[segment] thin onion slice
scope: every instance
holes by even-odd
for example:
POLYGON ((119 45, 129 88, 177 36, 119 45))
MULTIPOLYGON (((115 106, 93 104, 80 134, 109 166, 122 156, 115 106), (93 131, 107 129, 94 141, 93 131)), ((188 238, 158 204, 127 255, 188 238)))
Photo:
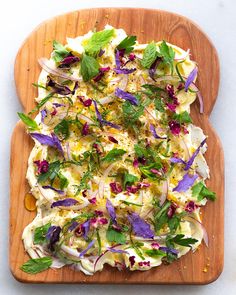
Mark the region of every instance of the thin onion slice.
POLYGON ((104 173, 100 180, 99 185, 98 195, 101 199, 103 196, 104 192, 105 180, 108 176, 114 165, 114 163, 113 163, 109 166, 108 166, 104 172, 104 173))
POLYGON ((107 96, 105 97, 100 99, 99 102, 99 103, 103 105, 106 104, 110 103, 110 102, 114 101, 114 97, 112 96, 107 96))
POLYGON ((162 193, 160 199, 160 206, 162 206, 166 200, 168 193, 168 182, 166 179, 164 182, 163 180, 162 189, 162 193))
POLYGON ((128 75, 123 75, 123 76, 119 84, 119 88, 124 91, 126 90, 128 82, 128 75))
POLYGON ((41 57, 43 58, 39 58, 38 61, 41 67, 48 73, 65 79, 75 81, 82 81, 82 79, 80 78, 76 78, 63 72, 63 71, 50 64, 50 60, 46 59, 48 58, 41 57))
POLYGON ((206 229, 200 221, 195 218, 191 216, 187 216, 189 217, 185 218, 186 220, 190 219, 189 221, 200 226, 203 232, 203 239, 207 247, 209 246, 209 240, 208 235, 206 229))

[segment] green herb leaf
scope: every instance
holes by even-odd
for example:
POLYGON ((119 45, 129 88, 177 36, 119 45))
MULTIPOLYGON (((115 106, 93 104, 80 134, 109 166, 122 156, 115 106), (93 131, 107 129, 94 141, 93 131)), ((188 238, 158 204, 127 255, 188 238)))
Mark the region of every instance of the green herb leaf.
POLYGON ((41 245, 45 243, 46 241, 46 235, 50 226, 51 226, 51 223, 48 223, 40 227, 35 228, 34 235, 34 244, 39 244, 41 245))
POLYGON ((186 236, 183 234, 179 234, 174 237, 172 237, 168 238, 168 241, 172 244, 177 244, 181 246, 190 247, 197 242, 199 241, 197 239, 189 238, 183 238, 186 236))
POLYGON ((141 65, 145 68, 149 69, 153 63, 156 59, 157 55, 157 50, 156 45, 153 41, 152 43, 148 44, 144 51, 143 58, 141 61, 141 65))
POLYGON ((43 271, 49 268, 52 264, 52 257, 48 256, 49 257, 44 257, 35 259, 31 259, 29 260, 20 267, 21 270, 27 273, 31 274, 35 274, 43 271))
POLYGON ((171 69, 172 74, 173 72, 173 63, 175 55, 175 53, 172 47, 168 46, 166 42, 163 39, 163 41, 159 47, 159 52, 156 54, 163 59, 163 63, 169 65, 171 69))
POLYGON ((163 226, 163 225, 167 224, 169 219, 167 213, 169 208, 171 204, 168 200, 167 202, 165 202, 161 208, 157 208, 159 209, 154 215, 154 223, 155 231, 159 231, 163 226))
POLYGON ((141 207, 144 205, 140 204, 139 204, 127 201, 124 200, 121 202, 129 206, 130 205, 139 206, 137 207, 141 207))
POLYGON ((53 181, 58 174, 58 173, 60 169, 60 165, 61 165, 60 161, 56 161, 49 164, 49 166, 48 171, 45 173, 40 174, 38 178, 38 182, 40 183, 45 181, 49 179, 49 180, 53 181))
POLYGON ((102 254, 101 253, 101 240, 100 236, 99 231, 100 230, 96 229, 96 234, 98 245, 98 255, 102 254))
POLYGON ((107 162, 112 162, 117 160, 121 158, 121 156, 122 156, 127 152, 122 149, 119 149, 115 148, 111 150, 107 153, 107 155, 101 160, 107 162))
POLYGON ((162 100, 161 98, 156 98, 154 101, 154 103, 156 110, 162 113, 165 112, 165 104, 162 100))
POLYGON ((45 97, 41 100, 35 108, 29 112, 29 116, 30 115, 35 112, 39 110, 47 101, 49 101, 50 98, 53 97, 54 93, 52 93, 54 92, 50 93, 45 97))
POLYGON ((97 32, 95 32, 87 42, 88 43, 84 46, 85 50, 85 51, 88 55, 95 56, 99 53, 100 49, 104 47, 110 41, 114 34, 114 29, 109 29, 111 30, 105 30, 97 32))
POLYGON ((128 36, 124 39, 123 39, 117 47, 118 50, 125 49, 125 53, 127 54, 131 52, 131 50, 132 52, 134 48, 133 46, 135 45, 137 37, 135 36, 128 36))
POLYGON ((183 112, 179 114, 175 113, 173 116, 173 119, 179 122, 180 124, 185 123, 192 123, 192 120, 188 112, 186 111, 183 112))
POLYGON ((129 101, 125 101, 122 105, 122 109, 124 118, 124 122, 125 126, 133 126, 143 114, 144 112, 144 106, 142 105, 135 106, 130 103, 129 101))
POLYGON ((115 229, 114 230, 110 224, 106 233, 106 237, 109 242, 111 242, 119 244, 125 244, 126 242, 126 237, 124 233, 117 231, 115 229))
POLYGON ((165 252, 162 251, 157 249, 148 249, 150 250, 146 250, 145 253, 147 255, 154 258, 158 258, 161 257, 166 256, 165 252))
POLYGON ((18 113, 18 115, 25 125, 27 125, 28 129, 31 131, 38 130, 38 126, 36 122, 34 122, 36 121, 32 119, 23 113, 18 112, 17 115, 18 113))
POLYGON ((126 186, 129 185, 129 186, 133 184, 139 180, 138 177, 137 177, 134 175, 127 173, 124 174, 123 183, 123 188, 126 189, 126 186))
POLYGON ((67 120, 63 119, 61 122, 54 127, 54 131, 57 136, 62 140, 64 140, 68 138, 70 133, 69 130, 69 122, 67 120))
POLYGON ((87 55, 85 54, 84 53, 82 59, 81 64, 80 73, 82 76, 84 81, 86 82, 93 78, 94 77, 98 75, 99 71, 99 64, 95 58, 87 55))
POLYGON ((53 48, 54 50, 52 54, 52 57, 55 62, 59 62, 63 60, 66 56, 68 56, 70 52, 60 43, 58 41, 54 40, 53 43, 53 48))
POLYGON ((88 183, 88 182, 92 177, 92 175, 91 170, 90 172, 89 170, 85 172, 82 177, 80 181, 80 184, 77 189, 76 194, 77 195, 78 195, 80 191, 84 190, 89 188, 88 183))
POLYGON ((216 195, 215 192, 210 191, 204 184, 202 181, 192 187, 192 196, 197 198, 197 199, 199 202, 203 200, 205 198, 209 199, 213 201, 216 199, 216 195))
POLYGON ((145 166, 143 166, 139 167, 140 170, 144 176, 153 180, 157 180, 157 179, 162 177, 152 172, 151 173, 151 169, 153 169, 158 170, 162 168, 162 166, 161 162, 156 162, 149 165, 145 166))
POLYGON ((57 175, 59 179, 60 185, 60 189, 62 190, 68 186, 69 182, 69 181, 63 174, 59 173, 57 175))

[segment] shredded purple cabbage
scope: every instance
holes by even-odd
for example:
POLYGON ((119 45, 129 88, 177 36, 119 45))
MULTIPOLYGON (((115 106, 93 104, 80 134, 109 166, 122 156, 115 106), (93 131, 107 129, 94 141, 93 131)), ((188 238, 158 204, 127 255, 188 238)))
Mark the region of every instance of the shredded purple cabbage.
POLYGON ((134 72, 135 70, 136 72, 136 68, 129 69, 127 68, 114 68, 114 71, 118 74, 130 74, 134 72))
POLYGON ((185 171, 189 170, 195 159, 198 154, 199 154, 201 147, 203 147, 203 146, 206 142, 206 137, 201 143, 197 149, 190 158, 187 162, 185 167, 184 169, 185 171))
POLYGON ((161 61, 161 58, 159 57, 158 56, 151 66, 148 72, 149 72, 149 76, 155 81, 154 75, 155 77, 156 70, 161 61))
POLYGON ((56 192, 61 195, 65 194, 66 193, 62 190, 57 189, 51 186, 47 185, 48 186, 42 186, 43 189, 50 189, 56 192))
POLYGON ((191 72, 187 78, 186 82, 185 83, 185 91, 186 93, 189 87, 193 82, 197 74, 198 70, 198 69, 196 66, 191 72))
POLYGON ((56 201, 52 203, 51 208, 57 207, 60 206, 69 207, 77 204, 78 202, 78 201, 72 198, 67 198, 65 199, 56 201))
POLYGON ((129 221, 132 225, 133 230, 136 235, 145 238, 152 238, 154 237, 154 233, 152 229, 151 231, 150 225, 141 218, 138 214, 133 212, 134 213, 132 213, 128 215, 128 219, 129 221))
POLYGON ((46 145, 57 148, 63 155, 64 153, 61 144, 58 138, 55 134, 52 133, 51 136, 46 135, 38 133, 30 133, 31 137, 32 137, 41 143, 41 144, 46 145))
POLYGON ((88 220, 84 222, 81 226, 83 231, 83 235, 84 239, 87 239, 88 238, 88 234, 90 229, 90 219, 88 219, 88 220))
POLYGON ((105 53, 105 50, 101 49, 100 50, 98 54, 99 58, 100 57, 105 53))
POLYGON ((115 93, 116 96, 120 98, 128 101, 133 105, 138 105, 138 101, 136 97, 127 92, 126 92, 119 88, 116 88, 115 93))
POLYGON ((76 221, 73 221, 69 227, 68 226, 68 231, 72 231, 80 224, 76 221))
POLYGON ((113 205, 109 199, 107 199, 106 202, 106 208, 112 220, 112 222, 116 224, 117 222, 116 218, 116 214, 115 209, 113 205))
POLYGON ((123 68, 121 64, 120 57, 123 57, 124 55, 125 50, 116 50, 115 56, 116 68, 114 68, 114 71, 118 74, 130 74, 134 72, 135 70, 136 72, 136 68, 129 69, 127 68, 123 68))
POLYGON ((155 128, 153 124, 150 124, 150 130, 154 138, 159 139, 165 139, 168 137, 160 137, 156 132, 155 128))
POLYGON ((128 254, 128 252, 124 250, 120 249, 116 249, 113 247, 108 247, 107 250, 114 253, 121 253, 128 254))
POLYGON ((71 65, 72 64, 77 62, 80 61, 79 57, 78 57, 71 55, 66 57, 60 62, 60 63, 59 67, 62 68, 66 66, 66 67, 71 65))
POLYGON ((197 174, 193 175, 186 173, 183 177, 183 179, 179 181, 178 185, 173 189, 173 191, 182 192, 184 192, 188 190, 193 185, 195 181, 198 177, 198 175, 197 174))
POLYGON ((44 123, 44 120, 47 114, 47 110, 46 109, 42 109, 44 110, 41 110, 41 122, 44 123))
POLYGON ((87 252, 88 250, 92 248, 95 242, 96 241, 92 240, 85 249, 81 252, 79 256, 80 258, 84 256, 87 252))
POLYGON ((45 237, 46 237, 46 241, 47 239, 49 243, 48 246, 48 248, 52 251, 54 251, 55 247, 55 243, 59 241, 60 236, 61 228, 60 226, 50 226, 45 237))
POLYGON ((65 107, 67 105, 63 104, 57 103, 52 103, 56 108, 59 107, 65 107))
POLYGON ((49 75, 48 78, 46 85, 52 88, 55 93, 62 95, 67 95, 72 94, 72 92, 69 87, 60 84, 55 82, 49 75))

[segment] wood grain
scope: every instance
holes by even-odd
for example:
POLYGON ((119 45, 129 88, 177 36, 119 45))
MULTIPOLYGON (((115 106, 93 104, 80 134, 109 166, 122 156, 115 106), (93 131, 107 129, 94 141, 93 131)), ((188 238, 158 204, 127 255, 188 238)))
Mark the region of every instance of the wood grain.
POLYGON ((203 222, 208 232, 209 238, 209 249, 204 244, 194 253, 190 253, 168 266, 164 265, 146 272, 137 271, 133 272, 126 271, 120 272, 107 266, 103 271, 92 276, 86 276, 79 272, 74 272, 68 268, 57 270, 49 270, 36 275, 29 275, 23 272, 19 268, 28 258, 21 241, 22 230, 34 217, 35 213, 29 212, 24 208, 24 197, 29 188, 25 178, 28 157, 32 147, 32 141, 26 133, 23 124, 18 123, 13 131, 11 146, 11 189, 10 212, 10 253, 9 258, 10 268, 14 277, 21 282, 40 283, 112 283, 135 284, 206 284, 215 280, 220 274, 223 268, 224 230, 224 163, 222 147, 216 134, 209 122, 209 117, 217 97, 219 82, 219 64, 216 50, 205 34, 192 22, 184 17, 164 11, 156 10, 125 8, 101 8, 76 11, 50 19, 37 27, 24 42, 17 55, 15 66, 15 78, 17 93, 25 112, 29 111, 35 106, 34 99, 37 95, 36 90, 31 84, 36 81, 40 72, 40 68, 37 62, 38 58, 44 56, 48 57, 52 49, 52 40, 55 39, 61 42, 65 42, 67 37, 82 35, 95 26, 100 30, 108 23, 117 28, 123 28, 129 34, 136 34, 140 43, 164 39, 185 49, 191 48, 192 58, 199 64, 199 72, 198 83, 204 98, 205 111, 203 115, 199 114, 199 104, 195 102, 191 110, 195 124, 200 126, 209 137, 208 142, 209 147, 206 156, 211 172, 211 178, 208 184, 217 194, 217 201, 208 203, 203 210, 203 222), (208 272, 202 272, 207 265, 208 272))

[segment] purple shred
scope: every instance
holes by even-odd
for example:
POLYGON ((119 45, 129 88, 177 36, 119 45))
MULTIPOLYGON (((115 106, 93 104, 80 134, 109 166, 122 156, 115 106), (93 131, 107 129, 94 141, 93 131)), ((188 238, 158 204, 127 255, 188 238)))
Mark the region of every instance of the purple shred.
POLYGON ((86 254, 89 249, 92 248, 95 242, 94 240, 92 241, 91 241, 85 249, 81 252, 79 256, 80 258, 84 256, 84 254, 86 254))
POLYGON ((116 218, 116 214, 115 209, 112 203, 108 198, 106 201, 106 208, 112 220, 112 222, 116 224, 117 222, 116 218))
POLYGON ((176 157, 171 157, 170 160, 171 163, 179 163, 186 164, 186 163, 183 159, 176 157))
POLYGON ((187 162, 185 167, 184 169, 185 171, 189 170, 194 161, 196 157, 200 151, 201 147, 203 147, 203 146, 206 142, 206 137, 201 143, 199 146, 187 162))
POLYGON ((159 246, 159 250, 163 251, 163 252, 172 254, 177 256, 178 254, 178 250, 177 250, 173 248, 165 247, 161 246, 160 248, 159 246))
POLYGON ((105 50, 101 49, 100 50, 98 54, 99 58, 100 57, 105 53, 105 50))
POLYGON ((80 61, 79 57, 78 57, 71 55, 66 57, 60 62, 60 66, 58 67, 68 66, 79 61, 80 61))
POLYGON ((68 226, 68 231, 72 231, 80 224, 76 221, 73 221, 69 227, 68 226))
POLYGON ((58 103, 53 103, 53 104, 56 108, 59 107, 65 107, 67 105, 58 103))
POLYGON ((183 176, 183 179, 179 181, 178 185, 173 189, 173 191, 182 192, 184 192, 188 190, 193 185, 195 181, 198 177, 198 175, 197 174, 193 175, 191 175, 187 173, 183 176))
POLYGON ((118 74, 130 74, 134 72, 135 70, 136 72, 136 68, 129 69, 127 68, 114 68, 114 71, 118 74))
POLYGON ((113 247, 108 247, 107 250, 114 253, 123 253, 128 254, 128 252, 124 250, 120 249, 115 249, 114 247, 112 248, 113 247))
POLYGON ((88 220, 84 222, 81 226, 83 231, 83 235, 84 239, 87 239, 88 238, 88 234, 90 229, 90 219, 88 219, 88 220))
POLYGON ((46 84, 48 86, 52 88, 54 92, 61 95, 65 95, 72 94, 72 92, 69 87, 60 84, 55 82, 50 76, 48 76, 48 80, 46 84))
POLYGON ((120 57, 123 57, 125 52, 125 48, 123 51, 123 49, 121 50, 116 50, 115 56, 116 68, 114 68, 114 71, 118 74, 130 74, 134 72, 135 70, 136 72, 136 68, 129 69, 125 68, 122 68, 121 65, 120 57))
POLYGON ((154 138, 159 139, 165 139, 168 137, 161 137, 158 135, 157 134, 155 128, 153 124, 150 124, 150 130, 154 138))
POLYGON ((81 132, 83 136, 85 136, 89 134, 89 125, 87 122, 83 125, 82 130, 81 132))
POLYGON ((46 135, 38 133, 30 133, 31 137, 32 137, 41 143, 41 144, 46 145, 57 148, 62 154, 64 154, 63 151, 61 144, 58 138, 55 134, 52 133, 51 136, 46 135))
POLYGON ((187 78, 186 82, 185 80, 185 85, 184 89, 185 87, 185 91, 186 93, 188 89, 190 85, 191 85, 195 78, 197 74, 198 70, 198 69, 196 66, 191 72, 187 78))
POLYGON ((56 201, 52 203, 51 208, 58 207, 58 206, 69 207, 77 204, 78 202, 78 201, 72 198, 67 198, 65 199, 56 201))
POLYGON ((155 61, 153 63, 148 71, 149 72, 149 76, 155 81, 154 74, 155 76, 156 70, 162 59, 159 57, 157 57, 155 61))
POLYGON ((51 133, 52 139, 53 137, 54 145, 59 151, 60 151, 63 156, 64 154, 59 138, 53 133, 51 133))
POLYGON ((42 109, 44 110, 41 110, 41 122, 44 123, 44 120, 47 114, 47 110, 46 109, 42 109))
POLYGON ((54 251, 54 247, 55 243, 59 241, 60 236, 61 228, 60 226, 50 226, 45 237, 47 238, 45 239, 49 241, 49 243, 48 248, 52 251, 54 251))
POLYGON ((129 221, 132 225, 133 230, 136 235, 145 238, 152 238, 154 237, 154 233, 151 229, 149 224, 142 219, 138 214, 133 212, 134 213, 132 213, 128 215, 128 219, 129 221))
POLYGON ((120 51, 118 50, 116 50, 115 57, 116 67, 118 70, 121 66, 120 57, 120 51))
POLYGON ((136 97, 127 92, 126 92, 119 88, 116 88, 115 93, 116 96, 120 98, 128 101, 133 105, 138 105, 138 101, 136 97))
POLYGON ((106 125, 116 129, 121 129, 121 127, 120 126, 113 123, 105 120, 103 119, 102 118, 102 117, 99 111, 97 106, 97 102, 94 100, 93 101, 95 108, 95 110, 97 118, 101 125, 106 125))
POLYGON ((64 194, 66 193, 62 190, 60 190, 48 185, 49 186, 42 186, 43 189, 50 189, 58 193, 59 194, 63 195, 64 194))

